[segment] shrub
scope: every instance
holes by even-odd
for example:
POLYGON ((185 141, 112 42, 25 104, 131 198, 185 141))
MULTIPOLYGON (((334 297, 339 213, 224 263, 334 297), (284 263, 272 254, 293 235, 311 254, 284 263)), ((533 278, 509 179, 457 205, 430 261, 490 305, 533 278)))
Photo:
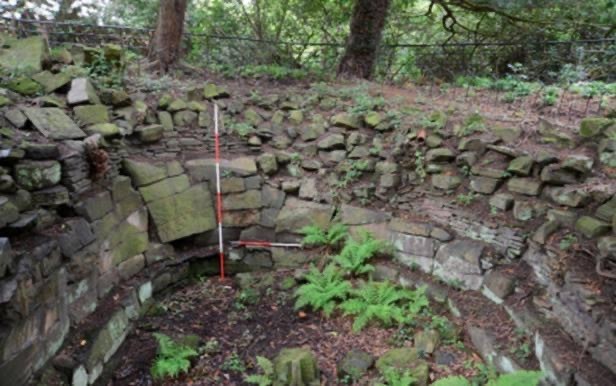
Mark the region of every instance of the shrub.
POLYGON ((351 288, 351 284, 343 278, 343 274, 334 264, 330 264, 321 272, 313 265, 306 276, 307 283, 300 286, 295 292, 296 298, 295 308, 299 309, 305 306, 309 305, 315 310, 322 310, 326 316, 330 316, 336 307, 336 301, 346 299, 351 288))

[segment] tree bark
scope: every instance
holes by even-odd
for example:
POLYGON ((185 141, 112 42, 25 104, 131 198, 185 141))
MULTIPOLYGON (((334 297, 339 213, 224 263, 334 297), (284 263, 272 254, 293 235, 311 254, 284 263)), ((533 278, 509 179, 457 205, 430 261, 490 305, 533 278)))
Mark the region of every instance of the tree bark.
POLYGON ((350 25, 350 34, 346 45, 345 52, 338 66, 338 75, 370 79, 372 75, 381 39, 382 31, 385 24, 388 9, 390 4, 390 0, 356 0, 354 7, 350 25))
POLYGON ((184 26, 184 22, 187 5, 187 0, 160 0, 158 19, 156 29, 150 43, 148 58, 153 62, 156 62, 161 72, 166 73, 180 59, 182 52, 182 38, 184 26))

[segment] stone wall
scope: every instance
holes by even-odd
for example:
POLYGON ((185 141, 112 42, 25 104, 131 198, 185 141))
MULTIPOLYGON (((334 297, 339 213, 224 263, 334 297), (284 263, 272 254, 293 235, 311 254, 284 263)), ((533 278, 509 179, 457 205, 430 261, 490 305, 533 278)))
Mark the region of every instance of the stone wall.
MULTIPOLYGON (((22 384, 54 357, 54 365, 69 372, 76 386, 94 383, 155 291, 160 291, 193 273, 217 273, 214 169, 212 141, 212 101, 222 109, 223 148, 222 183, 225 240, 300 241, 299 229, 307 225, 327 226, 336 220, 348 225, 353 234, 365 229, 393 244, 397 266, 419 269, 456 288, 478 291, 507 310, 513 319, 536 335, 537 356, 555 384, 584 383, 585 375, 553 356, 554 338, 533 325, 535 314, 562 327, 599 367, 616 373, 614 296, 597 289, 595 268, 602 269, 615 259, 616 200, 613 187, 614 119, 587 118, 576 135, 565 134, 544 122, 538 127, 539 141, 576 146, 574 151, 526 151, 516 148, 521 130, 501 128, 457 136, 432 126, 445 113, 431 113, 430 122, 380 108, 358 115, 349 113, 347 103, 332 92, 295 90, 279 95, 233 96, 225 89, 212 83, 182 88, 182 92, 129 95, 123 88, 96 88, 75 63, 87 63, 90 51, 76 48, 49 55, 42 41, 32 38, 28 58, 31 70, 0 88, 0 385, 22 384), (516 308, 511 298, 524 289, 501 270, 528 264, 533 272, 531 297, 536 309, 532 317, 516 308), (586 264, 567 265, 567 259, 583 259, 582 251, 554 250, 554 237, 575 236, 596 255, 586 264), (78 349, 79 357, 62 357, 74 336, 70 329, 91 337, 78 349), (472 205, 455 204, 470 200, 472 205)), ((309 250, 269 249, 229 249, 228 272, 302 266, 311 260, 309 250)), ((21 52, 14 50, 18 43, 9 40, 0 51, 0 62, 21 52)), ((100 51, 113 62, 117 53, 113 46, 100 51)), ((474 340, 485 342, 481 333, 473 330, 474 340)))

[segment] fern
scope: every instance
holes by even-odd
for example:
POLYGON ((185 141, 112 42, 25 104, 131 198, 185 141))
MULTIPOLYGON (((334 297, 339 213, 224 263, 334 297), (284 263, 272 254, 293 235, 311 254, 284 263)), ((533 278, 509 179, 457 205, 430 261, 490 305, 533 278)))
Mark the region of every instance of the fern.
MULTIPOLYGON (((541 371, 533 371, 521 370, 511 373, 502 375, 495 379, 488 382, 486 386, 537 386, 543 375, 541 371)), ((465 378, 461 376, 450 376, 436 381, 432 386, 471 386, 471 383, 465 378)))
POLYGON ((256 358, 258 366, 260 367, 263 374, 257 374, 248 376, 244 378, 247 383, 256 384, 260 386, 269 386, 273 384, 274 372, 274 368, 272 362, 268 359, 261 356, 257 356, 256 358))
POLYGON ((406 321, 407 317, 407 310, 399 304, 402 300, 408 300, 413 298, 412 291, 401 289, 387 282, 370 282, 365 284, 359 289, 352 291, 352 298, 342 303, 341 307, 345 315, 355 315, 353 326, 355 332, 361 331, 368 323, 375 319, 385 326, 391 326, 393 322, 402 323, 406 321))
POLYGON ((384 376, 385 383, 376 383, 375 386, 410 386, 414 385, 418 380, 407 370, 403 372, 395 368, 389 368, 385 369, 383 376, 384 376))
POLYGON ((408 306, 408 310, 411 317, 413 317, 420 313, 422 310, 429 307, 429 301, 426 295, 427 286, 422 286, 413 291, 408 291, 409 295, 408 300, 409 301, 408 306))
POLYGON ((345 300, 351 288, 350 282, 344 280, 342 272, 334 264, 330 264, 321 272, 313 265, 306 276, 308 283, 304 284, 295 291, 296 298, 295 308, 298 309, 308 305, 315 310, 322 310, 326 316, 330 316, 335 309, 337 300, 345 300))
POLYGON ((344 224, 338 223, 334 223, 329 229, 323 229, 316 225, 312 225, 304 227, 300 231, 304 236, 303 243, 308 246, 320 246, 335 247, 348 236, 348 229, 344 224))
POLYGON ((543 376, 543 373, 539 371, 532 371, 522 370, 507 374, 505 374, 500 376, 496 379, 488 382, 487 386, 535 386, 539 384, 539 382, 543 376))
POLYGON ((379 240, 376 240, 369 232, 363 232, 360 236, 359 242, 352 238, 348 239, 339 255, 334 256, 333 259, 342 269, 353 274, 362 274, 372 272, 375 268, 371 265, 366 263, 367 261, 379 252, 385 249, 385 243, 379 240))
POLYGON ((153 334, 159 345, 159 352, 151 371, 152 376, 156 379, 160 379, 169 376, 173 378, 177 377, 182 372, 187 372, 190 366, 190 358, 198 355, 197 351, 190 347, 176 343, 169 336, 159 333, 155 333, 153 334))
POLYGON ((443 378, 438 380, 431 385, 432 386, 471 386, 471 384, 467 379, 462 376, 448 376, 450 377, 443 378))

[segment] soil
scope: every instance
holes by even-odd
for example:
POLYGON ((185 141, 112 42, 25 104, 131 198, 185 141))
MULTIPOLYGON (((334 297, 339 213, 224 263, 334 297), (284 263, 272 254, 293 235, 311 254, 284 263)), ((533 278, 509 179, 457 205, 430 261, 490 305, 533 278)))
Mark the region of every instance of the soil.
MULTIPOLYGON (((276 285, 262 287, 253 301, 240 301, 243 292, 235 281, 211 278, 204 281, 189 285, 161 299, 138 323, 116 355, 119 365, 105 384, 109 386, 150 385, 247 385, 243 379, 246 374, 256 373, 255 359, 256 355, 272 358, 284 347, 309 346, 318 357, 323 385, 344 384, 337 380, 336 365, 349 350, 354 349, 363 350, 377 357, 393 347, 412 346, 413 334, 396 328, 385 328, 374 325, 367 327, 359 333, 352 332, 352 318, 336 314, 329 319, 316 312, 294 310, 293 289, 285 290, 276 285), (149 373, 156 356, 157 344, 153 336, 153 332, 160 332, 176 338, 191 334, 198 335, 202 354, 195 360, 189 372, 173 380, 154 381, 149 373)), ((436 364, 436 354, 425 355, 430 365, 430 380, 453 374, 459 374, 471 377, 480 375, 481 361, 478 355, 468 348, 471 344, 462 334, 458 343, 444 343, 436 350, 442 358, 448 356, 452 362, 445 365, 436 364)), ((455 331, 463 331, 463 325, 445 312, 439 304, 433 303, 431 307, 434 313, 448 317, 454 324, 455 331)), ((274 283, 283 283, 284 279, 292 276, 292 271, 278 271, 261 275, 274 275, 274 283)), ((356 384, 361 385, 371 384, 378 376, 376 370, 372 370, 356 384)))

